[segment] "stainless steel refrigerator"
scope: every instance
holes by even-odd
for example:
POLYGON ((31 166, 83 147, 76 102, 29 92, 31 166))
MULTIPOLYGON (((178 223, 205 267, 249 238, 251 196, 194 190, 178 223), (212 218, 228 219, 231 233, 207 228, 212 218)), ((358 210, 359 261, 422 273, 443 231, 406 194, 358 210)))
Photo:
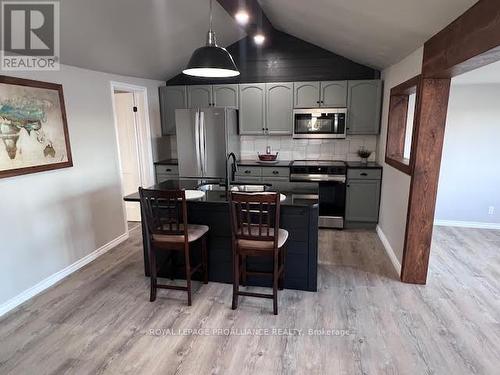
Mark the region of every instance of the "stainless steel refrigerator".
POLYGON ((192 109, 178 109, 175 114, 176 125, 177 148, 179 167, 179 178, 225 178, 227 165, 226 160, 228 153, 233 152, 239 159, 240 149, 240 143, 238 133, 237 110, 223 107, 216 107, 212 108, 192 109))

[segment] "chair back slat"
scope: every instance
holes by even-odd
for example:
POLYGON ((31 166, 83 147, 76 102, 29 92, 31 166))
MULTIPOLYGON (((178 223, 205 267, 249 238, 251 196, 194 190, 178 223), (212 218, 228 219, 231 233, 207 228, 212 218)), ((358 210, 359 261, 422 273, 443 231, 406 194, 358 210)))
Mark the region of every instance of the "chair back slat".
POLYGON ((275 193, 239 193, 231 192, 230 197, 230 207, 232 231, 234 239, 240 239, 260 241, 273 241, 277 242, 279 223, 279 217, 280 205, 279 194, 275 193))
POLYGON ((185 195, 185 191, 181 190, 168 190, 162 191, 139 188, 142 214, 145 221, 147 231, 150 235, 183 235, 187 236, 187 207, 185 195))

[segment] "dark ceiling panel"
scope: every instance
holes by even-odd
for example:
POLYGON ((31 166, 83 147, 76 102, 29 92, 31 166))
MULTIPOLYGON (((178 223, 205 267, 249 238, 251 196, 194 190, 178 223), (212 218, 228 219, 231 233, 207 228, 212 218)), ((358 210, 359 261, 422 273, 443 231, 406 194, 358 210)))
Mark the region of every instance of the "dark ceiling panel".
POLYGON ((232 79, 196 79, 180 74, 166 82, 170 85, 181 84, 229 83, 278 82, 284 82, 318 80, 343 80, 376 79, 380 78, 380 71, 368 67, 326 50, 285 33, 272 29, 271 34, 272 42, 261 47, 255 45, 251 37, 247 37, 227 47, 234 59, 241 73, 239 77, 232 79))

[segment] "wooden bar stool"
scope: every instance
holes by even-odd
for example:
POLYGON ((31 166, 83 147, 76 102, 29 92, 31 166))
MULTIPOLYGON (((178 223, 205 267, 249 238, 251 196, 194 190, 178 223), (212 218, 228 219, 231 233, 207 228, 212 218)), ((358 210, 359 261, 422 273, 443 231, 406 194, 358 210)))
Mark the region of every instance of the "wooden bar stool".
POLYGON ((237 308, 239 296, 247 296, 273 299, 273 309, 274 315, 278 315, 278 289, 282 290, 284 285, 284 276, 286 249, 285 244, 288 237, 288 231, 279 228, 280 204, 280 196, 276 193, 232 193, 230 195, 230 208, 232 232, 233 264, 233 289, 232 310, 237 308), (273 294, 268 294, 239 291, 240 278, 242 278, 244 286, 248 275, 263 275, 272 276, 273 282, 273 294), (248 271, 246 265, 247 257, 273 257, 273 272, 248 271))
MULTIPOLYGON (((188 291, 188 306, 191 306, 192 298, 191 278, 194 273, 201 271, 203 275, 203 283, 208 284, 208 263, 206 237, 210 227, 203 225, 188 224, 185 191, 181 190, 162 191, 139 189, 142 211, 146 229, 148 233, 147 237, 149 250, 151 288, 150 293, 150 302, 155 301, 157 288, 188 291), (180 286, 157 284, 157 276, 156 251, 164 250, 184 252, 185 262, 185 270, 187 286, 180 286), (190 255, 190 245, 197 241, 201 241, 201 263, 191 268, 190 255)), ((170 253, 170 258, 173 280, 174 254, 170 253)))

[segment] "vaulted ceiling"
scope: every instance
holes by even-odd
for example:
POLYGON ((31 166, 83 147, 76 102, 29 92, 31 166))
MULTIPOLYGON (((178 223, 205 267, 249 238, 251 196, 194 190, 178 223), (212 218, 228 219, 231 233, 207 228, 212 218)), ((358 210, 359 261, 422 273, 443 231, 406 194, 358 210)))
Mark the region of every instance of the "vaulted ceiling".
MULTIPOLYGON (((112 73, 163 80, 173 77, 182 70, 194 49, 204 44, 208 23, 208 0, 61 0, 61 63, 112 73)), ((477 0, 291 0, 258 0, 267 16, 275 28, 360 63, 377 68, 384 68, 398 61, 420 46, 430 37, 474 4, 477 0)), ((246 35, 218 2, 214 0, 214 26, 220 45, 228 46, 246 35)))
POLYGON ((428 39, 442 29, 472 6, 478 0, 258 0, 261 6, 275 28, 363 64, 382 69, 397 62, 422 45, 428 39))
MULTIPOLYGON (((101 71, 125 75, 163 80, 178 74, 186 64, 194 49, 205 44, 208 27, 209 0, 61 0, 61 63, 101 71)), ((214 0, 214 26, 220 45, 229 45, 245 36, 241 29, 236 25, 233 18, 214 0)))

